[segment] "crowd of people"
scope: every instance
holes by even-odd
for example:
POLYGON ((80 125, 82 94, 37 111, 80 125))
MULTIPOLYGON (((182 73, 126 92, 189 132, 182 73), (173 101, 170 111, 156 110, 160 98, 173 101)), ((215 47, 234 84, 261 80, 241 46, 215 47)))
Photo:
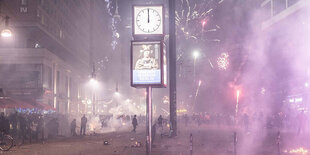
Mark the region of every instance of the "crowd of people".
POLYGON ((179 121, 185 124, 185 126, 199 125, 213 125, 218 127, 227 126, 235 126, 244 128, 246 130, 254 129, 255 128, 276 129, 296 131, 299 133, 305 132, 306 128, 306 124, 307 116, 305 111, 300 111, 295 113, 289 113, 279 112, 271 114, 266 115, 265 116, 263 112, 259 112, 251 114, 245 113, 241 113, 237 116, 228 114, 220 113, 197 113, 190 115, 185 114, 178 117, 179 121))
MULTIPOLYGON (((54 138, 58 136, 77 136, 77 122, 75 117, 69 125, 70 116, 56 113, 45 114, 37 113, 28 113, 14 112, 6 116, 5 116, 3 112, 0 115, 0 132, 6 134, 10 134, 15 140, 19 140, 23 143, 29 143, 41 141, 48 139, 54 138)), ((81 123, 80 128, 80 135, 86 135, 87 118, 84 114, 80 122, 81 123)))
MULTIPOLYGON (((81 115, 72 116, 55 113, 46 114, 36 113, 28 113, 14 112, 9 115, 5 116, 4 113, 0 113, 0 131, 5 134, 9 134, 15 138, 21 140, 21 143, 37 141, 43 141, 46 139, 54 138, 60 135, 67 136, 85 135, 89 129, 87 116, 81 115)), ((178 122, 182 123, 186 126, 191 127, 195 125, 199 126, 204 125, 211 125, 219 127, 228 126, 235 126, 244 128, 246 131, 255 128, 258 123, 260 128, 272 128, 294 130, 299 134, 305 132, 307 116, 303 110, 297 114, 288 114, 281 112, 266 116, 261 112, 250 115, 246 113, 240 114, 236 117, 233 115, 218 113, 208 114, 210 113, 195 113, 191 115, 186 114, 178 116, 178 122)), ((145 123, 145 116, 127 115, 121 115, 116 117, 116 120, 121 124, 132 124, 132 132, 136 132, 138 125, 145 123)), ((164 130, 163 128, 169 127, 169 121, 160 115, 157 119, 155 119, 152 128, 164 130)), ((97 124, 101 124, 101 128, 107 127, 114 115, 101 115, 97 124)), ((89 120, 94 119, 89 114, 89 120)))

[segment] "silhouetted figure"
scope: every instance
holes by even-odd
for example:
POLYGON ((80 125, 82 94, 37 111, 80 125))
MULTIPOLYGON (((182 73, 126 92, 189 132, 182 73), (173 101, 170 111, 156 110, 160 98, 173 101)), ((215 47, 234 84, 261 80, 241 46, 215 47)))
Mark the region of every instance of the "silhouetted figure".
POLYGON ((19 122, 20 126, 20 136, 22 139, 22 143, 24 143, 26 136, 27 125, 27 121, 26 120, 22 114, 21 113, 18 117, 19 122))
POLYGON ((36 136, 36 140, 38 141, 40 137, 41 134, 41 138, 43 141, 44 137, 44 123, 43 116, 39 116, 38 120, 38 124, 37 124, 35 136, 36 136))
POLYGON ((9 134, 10 126, 9 121, 4 115, 4 113, 1 113, 0 118, 0 128, 1 132, 3 132, 5 134, 9 134))
POLYGON ((243 115, 243 120, 244 126, 246 131, 248 131, 249 123, 249 117, 245 112, 243 115))
POLYGON ((134 132, 136 132, 136 128, 138 125, 137 119, 135 114, 133 120, 132 118, 133 131, 134 132))
POLYGON ((158 119, 158 123, 159 127, 161 127, 163 130, 163 124, 162 126, 163 122, 163 119, 161 115, 160 115, 158 119))
POLYGON ((82 118, 81 117, 81 122, 80 135, 83 133, 84 136, 86 131, 86 129, 87 119, 84 114, 82 118))
POLYGON ((301 111, 299 115, 297 116, 298 124, 298 132, 297 133, 298 135, 304 132, 305 128, 305 125, 306 117, 304 113, 304 111, 301 111))
POLYGON ((189 117, 188 118, 187 114, 185 114, 184 118, 185 124, 186 127, 188 125, 189 117))
POLYGON ((15 137, 17 133, 17 129, 18 117, 18 113, 16 112, 12 114, 10 118, 10 119, 12 126, 13 131, 12 132, 12 133, 15 137))
POLYGON ((73 119, 70 126, 71 135, 74 136, 76 136, 76 119, 73 119))

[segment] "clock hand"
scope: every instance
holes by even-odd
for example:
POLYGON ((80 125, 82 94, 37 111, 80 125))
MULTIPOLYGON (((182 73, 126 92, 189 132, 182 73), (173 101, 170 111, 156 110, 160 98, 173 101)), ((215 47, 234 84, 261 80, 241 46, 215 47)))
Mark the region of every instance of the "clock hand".
POLYGON ((149 7, 148 10, 148 24, 150 22, 149 15, 149 7))

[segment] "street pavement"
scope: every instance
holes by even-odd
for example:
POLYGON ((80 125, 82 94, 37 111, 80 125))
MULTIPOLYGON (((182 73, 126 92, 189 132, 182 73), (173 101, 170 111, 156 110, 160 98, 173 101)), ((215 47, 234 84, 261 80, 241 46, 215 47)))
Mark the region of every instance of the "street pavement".
MULTIPOLYGON (((13 147, 9 152, 1 152, 0 154, 7 155, 145 155, 145 130, 143 126, 139 126, 137 133, 127 131, 106 133, 104 134, 89 135, 82 137, 59 137, 53 140, 49 140, 44 143, 29 144, 13 147), (141 147, 133 147, 137 142, 141 142, 143 146, 141 147), (108 141, 110 145, 104 145, 104 141, 108 141)), ((222 127, 202 125, 201 126, 191 125, 191 127, 187 127, 180 125, 178 132, 178 136, 171 138, 166 136, 160 137, 161 133, 168 133, 167 127, 163 130, 157 128, 157 133, 152 148, 152 155, 190 155, 190 134, 193 133, 193 155, 233 155, 234 145, 233 134, 234 129, 227 127, 222 127)), ((238 155, 277 155, 278 147, 278 130, 267 129, 248 132, 243 131, 243 129, 237 129, 237 151, 238 155)), ((301 151, 301 147, 304 149, 310 149, 309 136, 304 134, 298 136, 295 132, 283 131, 280 134, 280 150, 283 155, 287 154, 291 150, 291 154, 295 152, 301 151)), ((304 154, 300 153, 300 155, 310 154, 303 150, 304 154)))

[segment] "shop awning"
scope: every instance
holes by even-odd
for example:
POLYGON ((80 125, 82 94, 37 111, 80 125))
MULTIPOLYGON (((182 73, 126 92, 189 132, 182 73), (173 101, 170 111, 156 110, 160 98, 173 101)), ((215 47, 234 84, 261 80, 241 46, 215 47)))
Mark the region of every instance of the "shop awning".
POLYGON ((11 107, 11 109, 16 108, 14 109, 18 108, 27 109, 31 109, 35 108, 34 106, 26 102, 15 99, 13 99, 9 97, 1 97, 0 100, 0 108, 6 108, 10 109, 11 107))

